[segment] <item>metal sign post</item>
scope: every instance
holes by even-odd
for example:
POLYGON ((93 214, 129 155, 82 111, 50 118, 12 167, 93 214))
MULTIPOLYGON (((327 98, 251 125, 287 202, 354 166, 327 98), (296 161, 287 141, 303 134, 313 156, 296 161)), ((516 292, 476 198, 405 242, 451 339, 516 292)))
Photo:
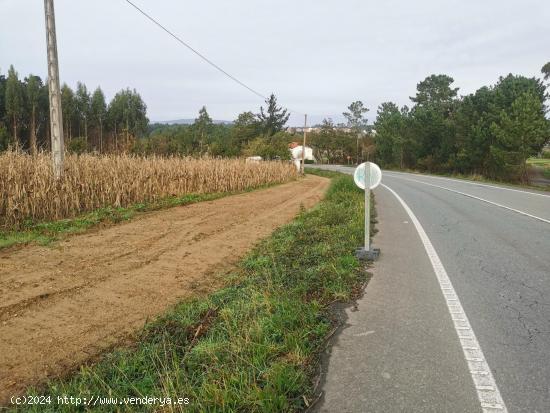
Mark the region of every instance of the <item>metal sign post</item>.
POLYGON ((367 162, 366 164, 364 176, 364 185, 365 207, 364 236, 364 251, 370 251, 370 162, 367 162))
POLYGON ((379 257, 380 251, 378 248, 372 248, 370 242, 370 190, 375 188, 380 184, 382 176, 380 168, 376 164, 369 162, 365 162, 357 167, 354 173, 354 180, 357 186, 364 190, 365 199, 364 242, 364 246, 356 250, 356 255, 358 259, 367 260, 375 260, 379 257))

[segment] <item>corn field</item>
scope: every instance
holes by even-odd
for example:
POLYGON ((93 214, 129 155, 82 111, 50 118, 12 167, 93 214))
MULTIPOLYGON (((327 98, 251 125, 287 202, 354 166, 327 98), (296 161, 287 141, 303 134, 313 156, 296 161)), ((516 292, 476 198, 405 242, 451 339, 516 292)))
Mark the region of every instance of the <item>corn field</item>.
POLYGON ((73 217, 81 213, 108 206, 122 207, 141 202, 152 201, 171 196, 180 196, 193 193, 209 193, 247 190, 267 184, 282 183, 296 178, 296 170, 293 165, 280 162, 249 163, 238 159, 207 159, 144 157, 125 155, 65 155, 65 174, 58 182, 53 175, 50 154, 44 153, 35 156, 14 152, 0 153, 0 227, 6 229, 19 228, 25 221, 38 222, 73 217))

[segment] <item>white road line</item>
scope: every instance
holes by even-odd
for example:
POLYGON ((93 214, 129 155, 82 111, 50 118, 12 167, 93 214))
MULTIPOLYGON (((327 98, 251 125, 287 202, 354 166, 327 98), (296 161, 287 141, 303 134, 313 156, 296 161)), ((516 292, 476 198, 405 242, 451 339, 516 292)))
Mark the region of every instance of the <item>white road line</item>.
POLYGON ((417 176, 431 178, 446 180, 478 186, 510 191, 514 192, 518 192, 524 194, 536 196, 546 197, 550 198, 550 195, 533 192, 522 190, 515 189, 501 186, 485 184, 461 179, 456 179, 450 178, 431 175, 414 174, 402 172, 394 171, 383 172, 391 177, 391 174, 399 174, 417 176))
POLYGON ((416 182, 425 185, 434 187, 459 194, 468 197, 490 204, 501 208, 506 209, 525 216, 544 222, 550 224, 550 220, 545 219, 514 208, 503 205, 489 200, 456 190, 441 186, 413 179, 406 178, 394 176, 394 178, 400 179, 412 182, 416 182))
POLYGON ((467 363, 483 412, 499 412, 504 413, 508 411, 505 405, 480 345, 458 298, 446 271, 436 251, 426 233, 417 218, 409 207, 399 195, 392 189, 383 183, 382 186, 392 193, 401 204, 409 216, 415 227, 420 237, 438 280, 442 293, 448 307, 449 313, 461 315, 461 321, 453 319, 453 323, 463 351, 464 357, 467 363), (455 299, 447 298, 443 292, 443 288, 452 290, 455 294, 455 299))

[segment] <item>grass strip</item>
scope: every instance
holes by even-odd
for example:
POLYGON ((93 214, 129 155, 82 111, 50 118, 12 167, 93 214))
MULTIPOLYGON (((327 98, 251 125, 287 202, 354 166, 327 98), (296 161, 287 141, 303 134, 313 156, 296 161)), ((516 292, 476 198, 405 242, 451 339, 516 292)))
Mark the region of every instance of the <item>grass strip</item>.
POLYGON ((367 273, 354 256, 354 250, 363 240, 363 193, 355 187, 351 177, 325 171, 316 173, 334 178, 325 198, 315 209, 301 212, 293 222, 277 230, 250 253, 231 276, 226 287, 208 296, 180 303, 161 318, 147 325, 132 348, 120 349, 105 355, 97 364, 83 367, 70 378, 49 382, 45 389, 29 391, 29 395, 50 395, 54 402, 49 406, 22 406, 20 411, 49 412, 101 411, 267 412, 299 411, 307 407, 311 399, 317 363, 327 335, 333 329, 332 302, 352 299, 367 279, 367 273), (90 399, 95 396, 123 399, 129 397, 187 397, 190 403, 184 406, 136 405, 97 405, 93 407, 60 405, 55 402, 58 396, 72 396, 90 399))

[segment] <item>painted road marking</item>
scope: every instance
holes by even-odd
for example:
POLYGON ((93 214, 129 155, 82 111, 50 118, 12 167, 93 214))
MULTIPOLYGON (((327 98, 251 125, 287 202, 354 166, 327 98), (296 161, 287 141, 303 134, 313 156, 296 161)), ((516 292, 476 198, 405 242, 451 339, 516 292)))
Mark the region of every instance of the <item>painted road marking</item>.
POLYGON ((391 171, 391 174, 384 171, 384 175, 391 176, 392 173, 398 174, 418 176, 437 179, 446 180, 478 186, 480 186, 497 189, 510 191, 514 192, 518 192, 524 194, 536 196, 546 197, 550 198, 550 195, 533 192, 522 190, 515 189, 501 186, 485 184, 466 180, 443 177, 430 175, 416 174, 412 174, 403 172, 391 171))
POLYGON ((456 190, 441 186, 417 180, 406 178, 394 176, 394 178, 400 179, 408 181, 415 182, 425 185, 434 187, 455 193, 478 200, 501 208, 506 209, 531 218, 550 224, 550 220, 545 219, 528 213, 514 208, 510 207, 482 198, 456 190))
POLYGON ((382 186, 392 193, 401 204, 409 216, 417 231, 423 244, 437 278, 450 314, 460 314, 464 320, 459 322, 453 319, 453 323, 466 361, 483 411, 487 413, 497 411, 503 413, 508 411, 502 398, 499 390, 478 341, 460 302, 457 295, 452 299, 443 294, 443 287, 454 290, 450 279, 436 251, 422 226, 413 212, 401 197, 392 189, 383 183, 382 186))

